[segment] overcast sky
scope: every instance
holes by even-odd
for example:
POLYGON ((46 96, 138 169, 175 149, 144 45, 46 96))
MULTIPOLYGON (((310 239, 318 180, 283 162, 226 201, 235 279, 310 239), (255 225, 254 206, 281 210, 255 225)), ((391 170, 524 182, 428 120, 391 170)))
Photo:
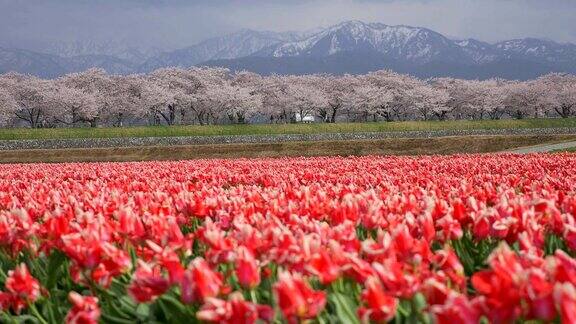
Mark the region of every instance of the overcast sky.
POLYGON ((313 0, 93 0, 0 0, 0 46, 36 47, 41 42, 64 41, 91 39, 96 41, 111 40, 169 48, 184 47, 210 37, 232 32, 244 28, 279 31, 312 29, 354 19, 370 22, 428 27, 450 37, 463 38, 470 37, 492 42, 505 39, 524 37, 536 37, 576 43, 576 0, 313 0))

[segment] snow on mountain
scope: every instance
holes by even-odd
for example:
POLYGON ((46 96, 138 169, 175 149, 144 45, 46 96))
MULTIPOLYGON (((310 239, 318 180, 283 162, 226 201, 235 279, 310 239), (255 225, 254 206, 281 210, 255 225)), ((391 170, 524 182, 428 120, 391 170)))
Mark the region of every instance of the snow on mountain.
POLYGON ((563 72, 576 73, 576 45, 530 38, 512 40, 491 44, 474 39, 456 40, 426 28, 406 26, 392 26, 379 23, 366 23, 359 21, 348 21, 326 28, 320 28, 306 32, 276 32, 244 30, 231 34, 206 40, 195 45, 172 51, 160 53, 159 49, 130 46, 128 42, 109 42, 101 43, 88 40, 69 43, 53 43, 35 51, 6 48, 0 48, 0 72, 14 71, 48 77, 55 77, 66 73, 84 70, 93 67, 102 67, 110 73, 121 74, 147 72, 166 67, 190 67, 196 65, 224 66, 234 70, 249 69, 265 74, 274 73, 298 74, 315 73, 362 73, 384 68, 425 77, 438 76, 453 76, 469 78, 503 77, 508 78, 531 78, 550 72, 563 72))
POLYGON ((141 66, 140 70, 146 72, 159 68, 168 66, 189 67, 210 60, 239 58, 251 55, 267 47, 277 44, 290 41, 294 41, 302 37, 302 33, 296 32, 285 32, 281 33, 264 31, 256 31, 245 29, 236 33, 209 39, 196 45, 170 52, 163 53, 147 61, 141 66))
POLYGON ((455 40, 454 43, 460 47, 468 56, 471 60, 477 64, 482 64, 489 63, 493 62, 498 59, 499 55, 498 50, 492 45, 488 43, 479 41, 474 39, 467 39, 465 40, 455 40))
POLYGON ((88 55, 68 57, 64 57, 48 54, 34 52, 29 50, 0 48, 0 73, 13 71, 26 74, 30 74, 46 78, 55 78, 67 73, 84 71, 91 68, 102 68, 113 74, 126 74, 130 73, 134 70, 135 66, 128 62, 115 57, 102 55, 88 55))
POLYGON ((503 52, 506 57, 510 58, 521 57, 526 59, 551 63, 566 64, 576 67, 576 44, 561 44, 553 41, 531 38, 526 38, 524 39, 517 39, 500 42, 494 45, 496 48, 503 52))
POLYGON ((326 29, 307 38, 294 42, 290 42, 278 45, 272 52, 272 57, 307 56, 319 57, 332 55, 340 52, 359 51, 376 51, 392 59, 399 59, 423 63, 435 60, 467 60, 465 53, 453 42, 440 34, 425 28, 402 26, 393 26, 377 23, 366 23, 358 21, 348 21, 326 29))
POLYGON ((67 42, 50 42, 44 46, 40 47, 38 51, 67 58, 78 56, 86 56, 97 55, 112 56, 122 60, 128 61, 134 64, 140 64, 162 52, 159 48, 153 47, 142 47, 133 45, 129 45, 129 42, 112 41, 102 42, 91 40, 79 40, 67 42))
POLYGON ((265 74, 349 73, 356 74, 382 69, 388 69, 424 78, 446 76, 473 79, 483 79, 495 77, 510 79, 531 79, 550 72, 561 72, 576 73, 576 55, 573 44, 560 44, 550 41, 529 39, 517 40, 491 44, 473 39, 461 40, 450 39, 434 31, 424 28, 405 26, 392 26, 379 23, 366 23, 359 21, 348 21, 321 30, 299 40, 284 42, 263 49, 248 57, 224 60, 215 60, 202 63, 206 65, 227 67, 233 70, 247 70, 265 74))

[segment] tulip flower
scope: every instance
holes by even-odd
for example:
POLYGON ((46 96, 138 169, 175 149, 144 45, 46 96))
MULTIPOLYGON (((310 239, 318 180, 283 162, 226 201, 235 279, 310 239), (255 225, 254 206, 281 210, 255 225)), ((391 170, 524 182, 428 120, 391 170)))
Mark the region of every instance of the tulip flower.
POLYGON ((22 263, 13 270, 9 270, 5 283, 6 292, 0 292, 0 305, 2 309, 10 307, 17 313, 19 313, 30 304, 35 302, 40 296, 40 284, 29 272, 26 264, 22 263))
POLYGON ((69 311, 65 319, 67 324, 98 324, 101 312, 98 306, 98 298, 91 296, 83 296, 73 291, 68 294, 68 299, 72 305, 72 307, 69 311))
POLYGON ((288 321, 293 322, 297 322, 300 320, 309 319, 318 315, 323 309, 326 303, 326 296, 325 292, 313 290, 305 280, 300 275, 287 272, 281 272, 278 277, 278 281, 274 285, 274 290, 275 298, 283 314, 288 321))
POLYGON ((385 293, 383 286, 377 277, 369 277, 365 284, 366 289, 362 293, 362 299, 364 306, 361 306, 358 310, 358 315, 363 322, 368 323, 373 321, 380 322, 386 322, 390 320, 394 317, 398 303, 397 299, 385 293))
POLYGON ((235 272, 239 282, 242 286, 248 289, 252 289, 260 284, 260 271, 258 263, 253 254, 248 248, 242 246, 237 249, 236 264, 235 272))

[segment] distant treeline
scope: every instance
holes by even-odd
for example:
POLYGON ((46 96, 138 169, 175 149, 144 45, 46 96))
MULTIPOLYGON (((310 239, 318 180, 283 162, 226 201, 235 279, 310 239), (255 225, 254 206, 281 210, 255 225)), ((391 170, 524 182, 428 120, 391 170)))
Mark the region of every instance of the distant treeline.
POLYGON ((482 81, 441 78, 423 80, 384 70, 356 76, 349 75, 263 76, 248 72, 233 73, 223 68, 197 68, 185 69, 170 68, 158 70, 149 74, 124 76, 110 75, 98 68, 79 73, 70 74, 54 80, 46 80, 31 76, 13 73, 0 75, 0 123, 5 126, 52 127, 91 126, 122 126, 130 124, 170 125, 181 124, 280 123, 298 122, 302 120, 334 123, 340 121, 374 121, 523 118, 536 117, 570 117, 576 113, 576 76, 567 74, 549 74, 534 80, 521 82, 496 79, 482 81))

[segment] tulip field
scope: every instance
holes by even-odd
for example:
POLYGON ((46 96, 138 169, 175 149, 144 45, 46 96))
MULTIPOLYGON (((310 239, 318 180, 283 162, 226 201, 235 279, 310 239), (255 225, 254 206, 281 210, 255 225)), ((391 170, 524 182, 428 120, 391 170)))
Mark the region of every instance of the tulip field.
POLYGON ((505 154, 405 157, 301 158, 216 160, 165 162, 62 164, 0 164, 0 322, 5 323, 281 323, 503 323, 536 322, 576 323, 576 153, 516 155, 505 154))

